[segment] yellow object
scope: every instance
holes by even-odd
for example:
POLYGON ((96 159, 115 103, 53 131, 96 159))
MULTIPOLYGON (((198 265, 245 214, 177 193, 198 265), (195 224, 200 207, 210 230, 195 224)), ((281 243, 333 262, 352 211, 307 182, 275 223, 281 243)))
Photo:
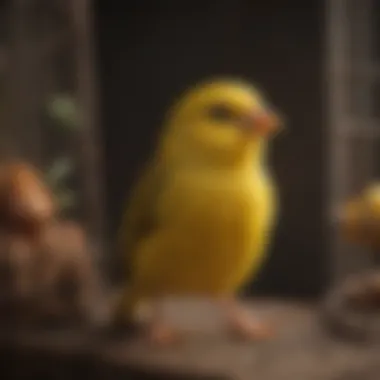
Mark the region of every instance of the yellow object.
POLYGON ((184 296, 189 295, 215 297, 230 296, 258 271, 265 257, 276 217, 276 197, 269 171, 266 165, 267 138, 278 129, 279 120, 256 89, 238 81, 221 79, 200 84, 178 101, 170 111, 153 157, 147 168, 137 183, 128 204, 120 230, 121 248, 124 252, 129 273, 128 285, 119 309, 124 317, 129 316, 139 301, 162 296, 184 296))
POLYGON ((339 226, 343 236, 349 242, 377 249, 380 248, 380 183, 371 183, 359 194, 351 198, 344 202, 339 213, 339 226))

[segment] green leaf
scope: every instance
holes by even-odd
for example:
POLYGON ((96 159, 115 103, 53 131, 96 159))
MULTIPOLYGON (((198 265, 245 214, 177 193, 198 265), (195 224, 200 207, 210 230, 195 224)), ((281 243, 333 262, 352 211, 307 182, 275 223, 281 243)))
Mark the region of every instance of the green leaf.
POLYGON ((60 94, 62 95, 55 95, 47 105, 49 115, 55 120, 57 120, 61 125, 63 127, 73 130, 77 129, 79 127, 78 110, 74 99, 70 96, 60 94))
POLYGON ((46 174, 46 180, 53 188, 60 187, 60 184, 72 173, 74 165, 73 160, 69 157, 64 156, 56 159, 52 164, 48 170, 46 174))
POLYGON ((74 207, 76 203, 77 198, 75 192, 71 190, 67 189, 63 190, 61 190, 57 195, 58 202, 61 209, 62 210, 66 210, 66 209, 74 207))

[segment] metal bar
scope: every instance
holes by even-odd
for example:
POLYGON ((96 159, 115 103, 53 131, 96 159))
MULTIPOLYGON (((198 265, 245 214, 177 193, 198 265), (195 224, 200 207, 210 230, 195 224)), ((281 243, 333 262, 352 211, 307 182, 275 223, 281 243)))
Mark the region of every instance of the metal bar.
POLYGON ((367 62, 356 62, 354 70, 352 66, 349 62, 345 61, 336 67, 327 67, 325 71, 331 75, 335 75, 337 72, 342 73, 346 77, 350 76, 358 78, 366 78, 370 79, 374 81, 376 80, 380 80, 380 65, 373 61, 367 62))
POLYGON ((85 222, 91 241, 94 243, 97 254, 96 260, 100 260, 105 251, 105 230, 104 226, 105 220, 103 178, 103 167, 102 156, 100 148, 101 144, 99 120, 100 120, 98 100, 98 95, 95 70, 94 43, 92 39, 92 4, 91 0, 71 0, 71 11, 73 26, 75 34, 77 73, 77 92, 82 114, 82 125, 79 133, 81 165, 83 170, 82 181, 84 195, 83 199, 85 203, 85 222))
POLYGON ((330 252, 329 256, 331 260, 329 268, 331 280, 338 280, 345 276, 349 270, 347 267, 347 254, 345 250, 344 244, 339 237, 335 225, 331 223, 331 217, 344 196, 347 188, 347 165, 348 161, 347 150, 347 144, 345 140, 338 137, 345 133, 346 128, 344 115, 347 113, 347 98, 346 79, 344 71, 339 69, 347 65, 348 51, 347 25, 348 21, 347 1, 343 0, 328 0, 325 2, 326 10, 326 83, 327 101, 326 105, 329 129, 327 136, 327 143, 329 159, 326 160, 327 166, 329 193, 327 222, 330 247, 330 252))
MULTIPOLYGON (((372 59, 371 46, 372 48, 371 37, 372 27, 371 23, 372 1, 370 0, 363 0, 359 2, 355 2, 356 6, 353 16, 354 25, 356 23, 355 44, 356 48, 354 52, 356 60, 352 59, 353 65, 357 62, 359 67, 354 66, 354 72, 358 72, 360 66, 370 66, 372 59)), ((364 120, 370 119, 371 115, 371 108, 373 79, 369 76, 362 76, 358 82, 358 88, 352 89, 356 95, 356 100, 358 108, 358 115, 354 115, 364 120)), ((365 155, 362 159, 366 161, 366 174, 369 180, 374 176, 374 159, 373 144, 368 140, 368 148, 365 155)))
MULTIPOLYGON (((353 175, 357 174, 356 181, 361 183, 355 183, 355 187, 363 186, 372 181, 375 176, 376 164, 376 144, 380 126, 371 120, 373 112, 373 90, 377 80, 373 75, 361 75, 359 80, 356 81, 357 87, 352 90, 356 97, 357 115, 354 115, 357 125, 352 125, 351 131, 351 138, 360 139, 360 143, 365 145, 360 154, 360 164, 359 168, 353 168, 353 175)), ((355 33, 353 35, 355 50, 352 58, 353 66, 352 75, 360 74, 362 69, 366 68, 375 67, 373 51, 373 0, 363 0, 359 2, 353 2, 356 6, 352 15, 353 23, 356 27, 355 33)), ((370 268, 374 263, 374 255, 360 255, 361 260, 366 268, 370 268)))
MULTIPOLYGON (((368 140, 369 144, 370 142, 376 143, 378 138, 380 137, 380 120, 372 117, 357 117, 353 116, 348 117, 343 115, 342 118, 342 122, 346 127, 341 129, 337 132, 337 138, 353 137, 355 138, 368 140)), ((374 157, 370 157, 371 161, 374 157)))

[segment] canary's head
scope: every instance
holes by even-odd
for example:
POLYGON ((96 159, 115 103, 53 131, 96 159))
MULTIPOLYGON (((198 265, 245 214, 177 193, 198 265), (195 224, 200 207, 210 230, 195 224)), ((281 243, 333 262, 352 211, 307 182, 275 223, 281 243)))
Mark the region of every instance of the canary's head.
POLYGON ((180 99, 169 112, 166 133, 170 141, 178 147, 178 151, 191 151, 192 156, 198 159, 207 157, 226 161, 236 159, 268 138, 278 131, 282 123, 280 119, 257 89, 240 81, 224 79, 220 79, 199 84, 180 99))

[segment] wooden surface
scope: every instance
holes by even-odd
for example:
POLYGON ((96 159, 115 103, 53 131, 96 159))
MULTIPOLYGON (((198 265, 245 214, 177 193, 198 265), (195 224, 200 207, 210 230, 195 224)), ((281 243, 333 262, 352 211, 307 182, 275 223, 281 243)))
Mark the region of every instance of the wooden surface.
POLYGON ((264 316, 278 327, 278 334, 276 338, 268 342, 245 343, 234 340, 227 334, 221 319, 207 307, 201 306, 193 307, 192 312, 184 307, 172 308, 172 323, 182 325, 184 329, 193 326, 193 331, 188 331, 185 343, 174 347, 160 350, 148 346, 143 339, 138 337, 125 341, 107 341, 105 337, 89 334, 71 332, 19 333, 6 339, 4 334, 0 349, 1 377, 7 379, 5 371, 36 376, 40 379, 47 378, 73 378, 87 376, 110 380, 119 378, 136 379, 203 379, 266 380, 355 380, 380 380, 380 347, 373 345, 356 345, 335 341, 327 336, 320 327, 317 314, 313 306, 288 303, 259 301, 251 307, 259 315, 264 316))
POLYGON ((372 342, 378 344, 380 343, 380 272, 377 268, 372 271, 369 270, 348 276, 345 280, 331 287, 320 306, 320 313, 326 328, 336 335, 358 342, 368 343, 372 342))

